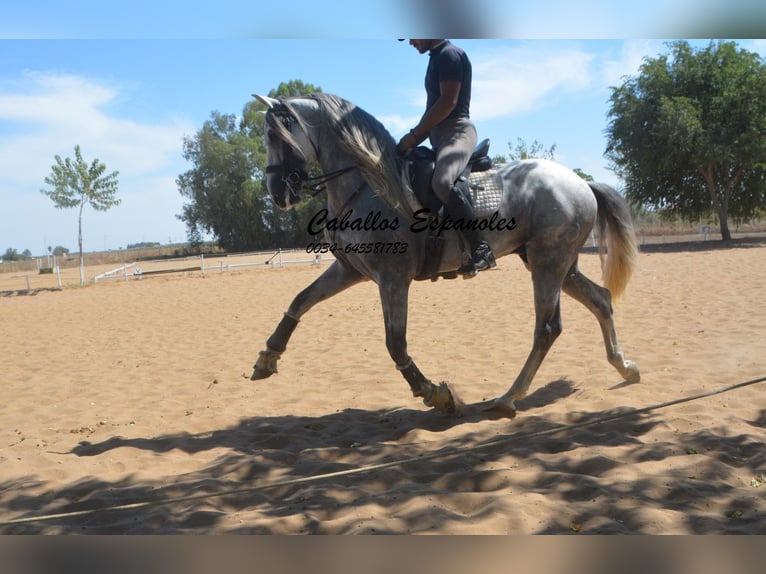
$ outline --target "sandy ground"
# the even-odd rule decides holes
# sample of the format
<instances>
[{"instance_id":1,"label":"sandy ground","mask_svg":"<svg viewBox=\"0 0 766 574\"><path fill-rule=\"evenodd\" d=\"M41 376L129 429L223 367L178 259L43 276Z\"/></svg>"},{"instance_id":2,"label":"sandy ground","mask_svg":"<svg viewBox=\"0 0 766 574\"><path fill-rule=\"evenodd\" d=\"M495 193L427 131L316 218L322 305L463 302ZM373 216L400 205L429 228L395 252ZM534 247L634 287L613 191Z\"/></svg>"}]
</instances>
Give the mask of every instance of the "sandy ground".
<instances>
[{"instance_id":1,"label":"sandy ground","mask_svg":"<svg viewBox=\"0 0 766 574\"><path fill-rule=\"evenodd\" d=\"M165 275L0 297L1 385L0 434L0 533L494 533L766 533L766 383L756 383L686 402L633 412L766 376L765 241L745 239L726 249L717 242L646 247L625 296L614 307L623 352L641 367L642 382L628 385L607 362L596 320L572 299L562 298L564 331L539 371L515 419L495 419L474 409L461 419L431 411L415 398L387 355L376 287L367 282L323 303L302 319L273 378L251 383L251 366L290 302L326 265L236 269L220 273ZM409 352L434 382L445 380L471 405L500 395L510 386L531 347L533 312L529 275L515 256L475 279L414 283L410 295ZM598 256L584 253L580 265L592 278L600 277Z\"/></svg>"}]
</instances>

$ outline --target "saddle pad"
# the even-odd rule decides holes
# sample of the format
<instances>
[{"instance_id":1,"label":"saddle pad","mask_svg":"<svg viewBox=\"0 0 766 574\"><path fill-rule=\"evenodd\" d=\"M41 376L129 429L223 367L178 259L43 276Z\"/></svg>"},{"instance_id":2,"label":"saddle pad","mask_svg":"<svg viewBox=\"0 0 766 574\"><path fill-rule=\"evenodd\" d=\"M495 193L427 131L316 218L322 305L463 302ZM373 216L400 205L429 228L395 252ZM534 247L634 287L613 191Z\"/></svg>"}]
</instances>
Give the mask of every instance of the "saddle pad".
<instances>
[{"instance_id":1,"label":"saddle pad","mask_svg":"<svg viewBox=\"0 0 766 574\"><path fill-rule=\"evenodd\" d=\"M497 209L502 199L503 193L502 181L497 168L494 167L488 170L479 172L471 172L469 180L469 187L474 208L474 212L477 217L484 217L494 213Z\"/></svg>"}]
</instances>

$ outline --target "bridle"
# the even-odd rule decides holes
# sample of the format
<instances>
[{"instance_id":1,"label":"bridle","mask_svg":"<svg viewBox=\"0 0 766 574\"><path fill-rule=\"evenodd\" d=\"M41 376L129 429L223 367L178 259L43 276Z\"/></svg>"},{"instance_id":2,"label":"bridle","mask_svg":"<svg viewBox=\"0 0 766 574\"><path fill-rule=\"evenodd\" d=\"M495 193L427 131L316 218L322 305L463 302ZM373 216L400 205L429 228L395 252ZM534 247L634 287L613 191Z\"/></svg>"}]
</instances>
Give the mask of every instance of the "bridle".
<instances>
[{"instance_id":1,"label":"bridle","mask_svg":"<svg viewBox=\"0 0 766 574\"><path fill-rule=\"evenodd\" d=\"M280 175L280 179L284 182L290 193L296 196L300 196L300 191L305 190L314 196L326 190L325 184L357 168L357 166L350 166L324 174L321 176L309 177L305 170L298 168L294 168L288 171L286 164L274 164L266 167L265 173Z\"/></svg>"},{"instance_id":2,"label":"bridle","mask_svg":"<svg viewBox=\"0 0 766 574\"><path fill-rule=\"evenodd\" d=\"M350 166L314 177L310 177L304 169L298 168L289 168L287 161L280 164L270 164L265 169L265 174L271 174L279 176L291 195L299 200L301 196L300 192L303 190L308 191L311 196L315 196L326 189L326 183L356 169L358 166ZM270 109L269 113L277 117L289 132L296 118L283 102ZM283 160L295 154L286 142L282 141L283 149ZM314 150L315 157L319 158L319 152L312 140L308 138Z\"/></svg>"}]
</instances>

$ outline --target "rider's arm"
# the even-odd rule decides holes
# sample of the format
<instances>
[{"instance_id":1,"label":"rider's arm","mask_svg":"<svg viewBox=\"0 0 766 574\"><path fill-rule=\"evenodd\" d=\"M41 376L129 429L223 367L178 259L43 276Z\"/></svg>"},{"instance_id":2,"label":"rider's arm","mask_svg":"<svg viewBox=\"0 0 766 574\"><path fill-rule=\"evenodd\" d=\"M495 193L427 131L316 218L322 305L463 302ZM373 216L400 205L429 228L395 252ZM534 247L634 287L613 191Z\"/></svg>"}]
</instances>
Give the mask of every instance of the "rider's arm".
<instances>
[{"instance_id":1,"label":"rider's arm","mask_svg":"<svg viewBox=\"0 0 766 574\"><path fill-rule=\"evenodd\" d=\"M457 104L461 86L461 82L457 80L440 81L440 95L432 107L427 110L416 127L414 128L400 140L398 147L399 151L403 152L410 148L418 145L427 138L431 130L448 117Z\"/></svg>"},{"instance_id":2,"label":"rider's arm","mask_svg":"<svg viewBox=\"0 0 766 574\"><path fill-rule=\"evenodd\" d=\"M460 92L461 84L459 80L440 81L440 95L434 104L424 115L416 127L411 132L418 140L422 137L421 141L427 137L430 131L448 117L457 104Z\"/></svg>"}]
</instances>

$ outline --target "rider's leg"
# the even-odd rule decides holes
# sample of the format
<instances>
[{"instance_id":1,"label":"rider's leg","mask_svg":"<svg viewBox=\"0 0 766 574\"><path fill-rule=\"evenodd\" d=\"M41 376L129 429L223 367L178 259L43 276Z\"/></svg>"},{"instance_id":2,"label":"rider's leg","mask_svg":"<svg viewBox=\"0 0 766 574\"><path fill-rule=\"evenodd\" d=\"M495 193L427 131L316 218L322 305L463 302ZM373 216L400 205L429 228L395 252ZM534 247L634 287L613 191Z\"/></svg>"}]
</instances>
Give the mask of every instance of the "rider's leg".
<instances>
[{"instance_id":1,"label":"rider's leg","mask_svg":"<svg viewBox=\"0 0 766 574\"><path fill-rule=\"evenodd\" d=\"M478 272L496 266L495 258L482 232L470 224L476 220L473 208L468 199L456 184L451 190L446 206L446 212L457 224L461 219L466 225L460 230L470 247L471 259L457 271L464 275L473 275Z\"/></svg>"},{"instance_id":2,"label":"rider's leg","mask_svg":"<svg viewBox=\"0 0 766 574\"><path fill-rule=\"evenodd\" d=\"M474 211L466 196L460 192L456 183L464 170L477 143L477 135L473 123L467 118L447 120L432 130L430 136L432 146L436 154L434 173L432 183L434 191L445 206L448 215L454 220L461 219L465 222L475 221ZM473 275L477 272L495 266L495 259L481 231L468 229L463 231L463 235L470 246L471 260L458 271L465 275Z\"/></svg>"}]
</instances>

